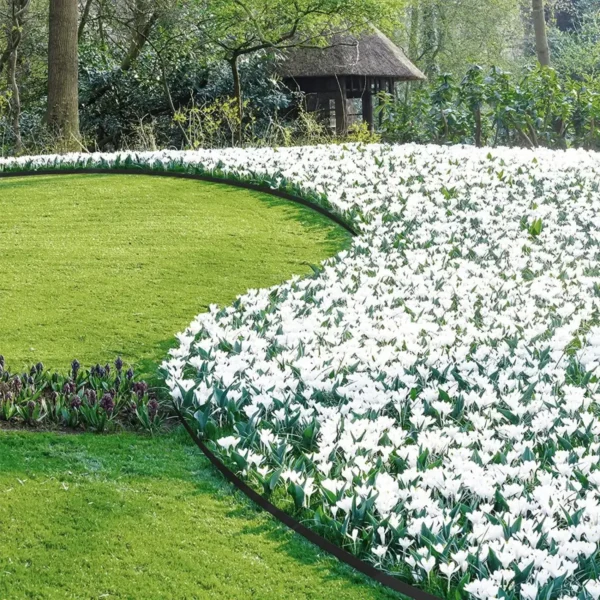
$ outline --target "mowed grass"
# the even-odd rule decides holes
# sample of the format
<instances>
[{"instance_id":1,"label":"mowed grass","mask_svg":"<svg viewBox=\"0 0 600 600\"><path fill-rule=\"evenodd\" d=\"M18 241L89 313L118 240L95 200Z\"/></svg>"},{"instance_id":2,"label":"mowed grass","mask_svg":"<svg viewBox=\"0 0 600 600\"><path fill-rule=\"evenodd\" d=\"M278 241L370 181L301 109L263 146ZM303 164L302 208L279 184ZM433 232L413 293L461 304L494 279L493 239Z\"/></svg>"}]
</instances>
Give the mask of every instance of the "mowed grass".
<instances>
[{"instance_id":1,"label":"mowed grass","mask_svg":"<svg viewBox=\"0 0 600 600\"><path fill-rule=\"evenodd\" d=\"M118 355L151 375L166 355L176 333L183 330L196 315L212 304L226 305L248 289L275 285L294 275L310 272L310 266L336 253L350 241L347 233L327 218L307 208L272 196L223 185L190 180L133 175L85 175L81 174L0 179L0 351L14 371L41 360L46 366L66 370L74 357L87 366L112 360Z\"/></svg>"},{"instance_id":2,"label":"mowed grass","mask_svg":"<svg viewBox=\"0 0 600 600\"><path fill-rule=\"evenodd\" d=\"M0 180L0 351L15 369L42 360L47 366L65 370L73 357L86 365L107 361L119 355L152 377L176 334L211 303L226 304L249 288L269 286L310 270L310 266L342 249L350 240L344 231L314 211L273 197L230 187L188 180L114 175L63 175ZM255 599L376 600L395 597L327 556L256 509L223 481L181 431L150 438L126 433L109 436L9 431L0 428L0 599Z\"/></svg>"},{"instance_id":3,"label":"mowed grass","mask_svg":"<svg viewBox=\"0 0 600 600\"><path fill-rule=\"evenodd\" d=\"M154 438L125 434L107 436L6 432L0 431L0 599L150 599L297 600L381 600L399 597L370 583L275 522L233 492L180 431Z\"/></svg>"}]
</instances>

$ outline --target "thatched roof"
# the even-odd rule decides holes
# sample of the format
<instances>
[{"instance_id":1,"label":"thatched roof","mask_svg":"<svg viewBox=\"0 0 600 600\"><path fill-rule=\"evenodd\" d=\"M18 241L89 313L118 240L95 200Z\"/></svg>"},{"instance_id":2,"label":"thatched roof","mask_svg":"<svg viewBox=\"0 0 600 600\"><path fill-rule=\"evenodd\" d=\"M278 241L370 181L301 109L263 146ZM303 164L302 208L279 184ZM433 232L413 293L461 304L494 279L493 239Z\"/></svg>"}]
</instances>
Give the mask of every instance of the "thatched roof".
<instances>
[{"instance_id":1,"label":"thatched roof","mask_svg":"<svg viewBox=\"0 0 600 600\"><path fill-rule=\"evenodd\" d=\"M373 33L367 33L357 38L350 35L339 35L333 36L328 47L322 48L294 48L286 52L279 65L278 72L284 78L339 76L349 75L394 78L398 80L424 80L425 76L405 55L402 50L381 32L375 28Z\"/></svg>"}]
</instances>

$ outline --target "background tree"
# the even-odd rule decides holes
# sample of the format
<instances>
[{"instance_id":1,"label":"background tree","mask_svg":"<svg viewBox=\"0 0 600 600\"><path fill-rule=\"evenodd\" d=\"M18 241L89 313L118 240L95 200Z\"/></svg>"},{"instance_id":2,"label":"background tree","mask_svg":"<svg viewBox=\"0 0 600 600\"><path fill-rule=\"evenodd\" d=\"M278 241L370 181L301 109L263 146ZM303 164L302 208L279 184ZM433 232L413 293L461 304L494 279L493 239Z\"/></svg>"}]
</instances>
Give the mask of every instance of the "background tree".
<instances>
[{"instance_id":1,"label":"background tree","mask_svg":"<svg viewBox=\"0 0 600 600\"><path fill-rule=\"evenodd\" d=\"M275 52L297 47L321 47L327 45L332 35L347 32L365 30L370 22L378 22L388 14L392 7L392 1L363 0L279 0L213 0L210 4L210 17L208 35L225 61L230 65L233 81L233 93L236 100L241 136L241 124L244 109L242 87L239 69L240 58L262 51Z\"/></svg>"},{"instance_id":2,"label":"background tree","mask_svg":"<svg viewBox=\"0 0 600 600\"><path fill-rule=\"evenodd\" d=\"M518 68L523 60L523 43L525 35L525 23L522 12L521 0L410 0L398 12L394 24L389 31L392 39L407 51L407 55L430 77L447 72L462 76L472 64L493 65L509 69ZM530 22L529 10L526 19Z\"/></svg>"},{"instance_id":3,"label":"background tree","mask_svg":"<svg viewBox=\"0 0 600 600\"><path fill-rule=\"evenodd\" d=\"M21 103L19 86L17 80L17 65L25 18L30 0L8 0L3 16L6 33L6 48L0 59L0 72L5 66L7 73L7 83L10 94L9 111L12 123L12 131L14 138L14 154L20 154L23 148L20 124L21 112Z\"/></svg>"},{"instance_id":4,"label":"background tree","mask_svg":"<svg viewBox=\"0 0 600 600\"><path fill-rule=\"evenodd\" d=\"M546 29L546 21L544 5L544 0L532 0L532 16L534 28L537 59L542 66L550 66L550 54Z\"/></svg>"},{"instance_id":5,"label":"background tree","mask_svg":"<svg viewBox=\"0 0 600 600\"><path fill-rule=\"evenodd\" d=\"M79 139L78 88L78 7L77 0L50 0L49 13L48 72L48 90L47 123L68 147L76 147Z\"/></svg>"},{"instance_id":6,"label":"background tree","mask_svg":"<svg viewBox=\"0 0 600 600\"><path fill-rule=\"evenodd\" d=\"M548 34L549 42L552 49L552 66L562 74L579 79L584 79L589 77L596 78L600 70L600 0L556 0L556 3L546 6L550 11Z\"/></svg>"}]
</instances>

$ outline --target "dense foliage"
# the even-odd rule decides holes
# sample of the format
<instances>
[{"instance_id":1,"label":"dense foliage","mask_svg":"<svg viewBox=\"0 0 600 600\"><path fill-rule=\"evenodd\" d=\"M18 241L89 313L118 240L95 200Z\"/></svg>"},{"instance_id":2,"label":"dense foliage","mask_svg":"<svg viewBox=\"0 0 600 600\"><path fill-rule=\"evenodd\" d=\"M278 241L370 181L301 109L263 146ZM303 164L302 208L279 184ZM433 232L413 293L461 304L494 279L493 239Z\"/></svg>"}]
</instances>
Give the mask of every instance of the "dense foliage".
<instances>
[{"instance_id":1,"label":"dense foliage","mask_svg":"<svg viewBox=\"0 0 600 600\"><path fill-rule=\"evenodd\" d=\"M395 98L384 94L380 108L382 134L388 141L451 144L474 144L478 146L510 146L563 148L578 147L594 149L600 147L599 125L600 121L600 79L589 77L584 79L562 78L554 69L540 68L529 69L523 75L516 75L494 68L486 70L474 65L460 81L449 74L441 75L431 84L416 90L406 98Z\"/></svg>"},{"instance_id":2,"label":"dense foliage","mask_svg":"<svg viewBox=\"0 0 600 600\"><path fill-rule=\"evenodd\" d=\"M81 77L82 123L82 135L102 148L154 149L164 147L226 146L232 144L231 132L238 124L237 114L230 109L232 82L231 72L225 64L218 62L209 66L199 63L195 54L179 58L166 76L166 82L153 76L155 62L150 52L138 58L136 70L124 71L117 69L108 72L92 67L84 70ZM240 69L245 91L245 102L248 107L245 123L245 141L270 139L269 130L275 121L284 121L294 96L281 82L272 76L273 61L264 55L256 55L241 63ZM169 90L169 96L165 96L165 84ZM195 115L202 116L196 122Z\"/></svg>"},{"instance_id":3,"label":"dense foliage","mask_svg":"<svg viewBox=\"0 0 600 600\"><path fill-rule=\"evenodd\" d=\"M511 80L498 103L517 113L529 99L520 97L521 80L526 79L524 95L541 91L523 70L535 63L530 0L372 0L354 3L329 0L293 3L270 0L250 3L215 0L201 4L186 0L84 0L80 1L79 56L80 146L88 150L188 148L241 145L286 145L331 141L332 132L306 115L288 109L299 100L276 76L274 65L295 31L295 42L323 45L325 30L342 28L341 21L358 31L368 20L384 30L430 78L426 86L398 86L403 101L392 112L406 115L397 118L389 139L474 142L474 135L467 133L470 108L466 116L450 114L450 134L440 136L440 103L449 110L461 81L473 63L482 65L486 74L493 65L496 73L512 72ZM8 76L0 79L0 150L4 155L60 151L57 141L45 125L47 80L48 0L1 0L0 5L0 29L6 33L6 45L0 35L0 73ZM600 58L598 27L599 0L545 0L552 60L565 94L595 92ZM530 144L521 135L526 129L521 123L512 135L499 133L498 143ZM584 133L559 131L555 135L543 130L539 137L579 138L574 144L586 145ZM18 30L18 58L9 71L10 48ZM15 23L12 9L24 2L24 12ZM447 79L448 91L438 84L438 76ZM401 121L412 122L416 131L408 131Z\"/></svg>"}]
</instances>

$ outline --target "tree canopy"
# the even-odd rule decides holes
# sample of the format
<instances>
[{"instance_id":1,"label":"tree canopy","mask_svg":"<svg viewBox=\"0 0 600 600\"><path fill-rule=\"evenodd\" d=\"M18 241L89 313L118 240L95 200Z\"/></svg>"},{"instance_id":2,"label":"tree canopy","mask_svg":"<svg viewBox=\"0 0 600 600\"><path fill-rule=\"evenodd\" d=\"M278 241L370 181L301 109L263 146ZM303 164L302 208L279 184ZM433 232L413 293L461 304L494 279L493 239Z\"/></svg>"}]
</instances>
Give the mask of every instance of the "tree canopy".
<instances>
[{"instance_id":1,"label":"tree canopy","mask_svg":"<svg viewBox=\"0 0 600 600\"><path fill-rule=\"evenodd\" d=\"M305 118L290 123L290 108L298 99L276 75L275 62L288 47L328 45L335 32L359 33L373 24L386 33L429 78L428 86L448 72L458 80L475 64L518 74L537 62L532 0L79 0L76 28L78 75L76 86L82 146L91 149L160 146L182 147L215 143L242 143L242 136L276 136L279 141L289 140L289 135L313 135L316 125ZM0 0L0 122L4 154L57 149L55 135L48 125L48 99L52 78L48 70L50 9L52 0ZM600 66L600 0L545 0L542 15L547 32L552 67L562 76L578 79L595 78ZM414 84L401 87L402 97L409 98L419 86Z\"/></svg>"}]
</instances>

